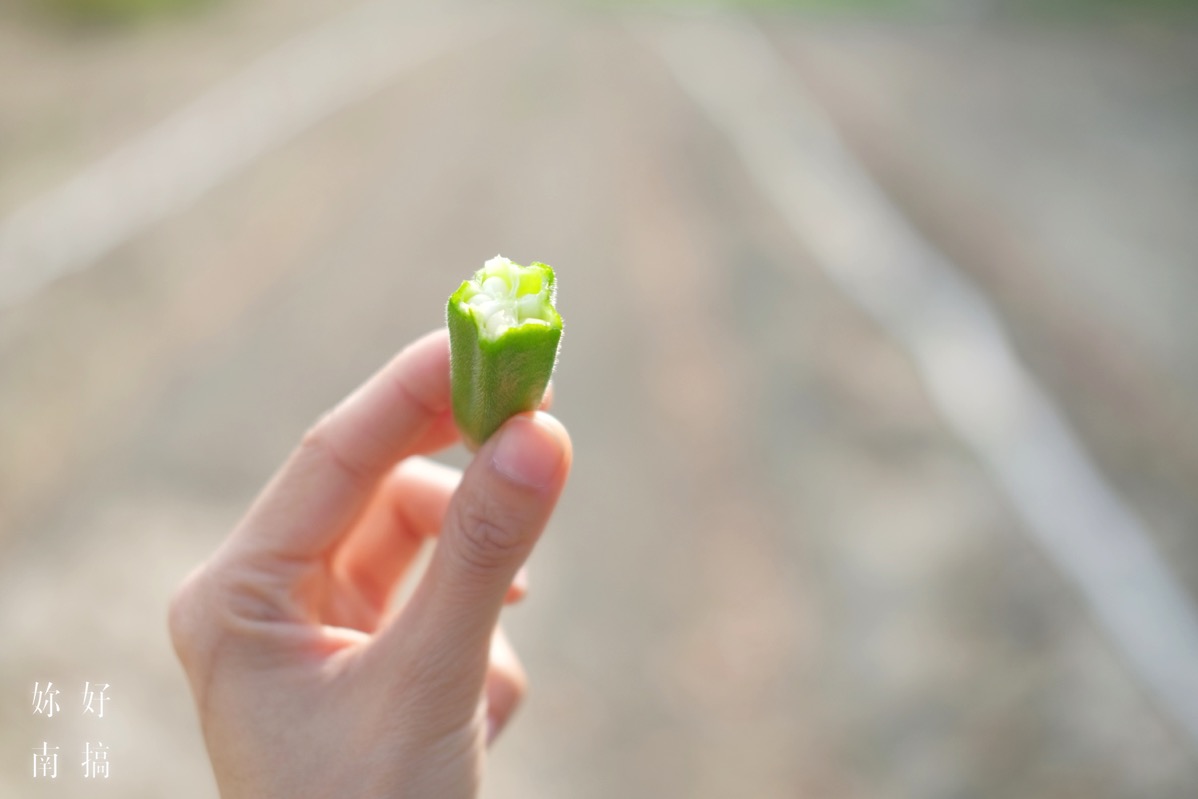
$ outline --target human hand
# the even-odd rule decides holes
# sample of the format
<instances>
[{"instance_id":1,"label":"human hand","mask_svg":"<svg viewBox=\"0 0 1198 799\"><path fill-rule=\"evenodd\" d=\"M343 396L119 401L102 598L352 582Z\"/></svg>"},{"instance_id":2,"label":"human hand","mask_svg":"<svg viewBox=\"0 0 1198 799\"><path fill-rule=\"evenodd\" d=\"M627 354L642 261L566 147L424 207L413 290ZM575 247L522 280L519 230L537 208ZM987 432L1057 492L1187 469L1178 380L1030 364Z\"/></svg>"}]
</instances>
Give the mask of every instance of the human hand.
<instances>
[{"instance_id":1,"label":"human hand","mask_svg":"<svg viewBox=\"0 0 1198 799\"><path fill-rule=\"evenodd\" d=\"M190 682L220 792L224 799L288 797L469 797L477 794L488 743L509 719L524 690L524 672L498 626L500 607L523 593L517 575L549 518L571 466L571 445L563 426L543 411L513 417L481 448L460 479L456 471L413 456L443 448L457 439L450 409L448 338L442 329L415 342L313 427L226 541L177 591L170 608L171 637ZM389 599L426 537L440 532L440 540L414 594L397 613L388 613Z\"/></svg>"}]
</instances>

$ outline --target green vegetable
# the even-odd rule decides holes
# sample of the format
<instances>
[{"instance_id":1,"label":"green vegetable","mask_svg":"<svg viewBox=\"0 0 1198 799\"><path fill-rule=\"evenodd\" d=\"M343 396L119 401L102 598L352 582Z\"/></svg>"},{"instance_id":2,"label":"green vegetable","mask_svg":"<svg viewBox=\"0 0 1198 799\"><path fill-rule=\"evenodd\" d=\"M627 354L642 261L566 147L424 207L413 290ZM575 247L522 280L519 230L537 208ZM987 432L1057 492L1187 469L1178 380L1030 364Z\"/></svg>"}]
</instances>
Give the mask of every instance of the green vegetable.
<instances>
[{"instance_id":1,"label":"green vegetable","mask_svg":"<svg viewBox=\"0 0 1198 799\"><path fill-rule=\"evenodd\" d=\"M562 330L562 319L553 306L556 286L553 269L542 262L523 267L497 255L453 293L448 301L447 316L451 342L451 391L455 420L467 445L474 451L512 415L537 408L542 400L556 362Z\"/></svg>"}]
</instances>

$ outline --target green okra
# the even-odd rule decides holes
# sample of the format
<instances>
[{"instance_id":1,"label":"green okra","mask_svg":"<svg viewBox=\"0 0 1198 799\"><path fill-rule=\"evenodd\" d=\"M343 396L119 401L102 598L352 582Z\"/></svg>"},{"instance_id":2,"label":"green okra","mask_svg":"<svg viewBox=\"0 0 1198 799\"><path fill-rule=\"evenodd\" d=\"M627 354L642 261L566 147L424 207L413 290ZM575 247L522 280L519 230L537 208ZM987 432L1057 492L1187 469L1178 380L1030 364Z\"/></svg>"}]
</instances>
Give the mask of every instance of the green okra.
<instances>
[{"instance_id":1,"label":"green okra","mask_svg":"<svg viewBox=\"0 0 1198 799\"><path fill-rule=\"evenodd\" d=\"M451 341L451 390L454 418L468 447L475 450L513 414L537 409L542 400L557 359L563 321L554 307L556 287L553 269L542 262L522 267L501 256L495 256L450 296L446 313Z\"/></svg>"}]
</instances>

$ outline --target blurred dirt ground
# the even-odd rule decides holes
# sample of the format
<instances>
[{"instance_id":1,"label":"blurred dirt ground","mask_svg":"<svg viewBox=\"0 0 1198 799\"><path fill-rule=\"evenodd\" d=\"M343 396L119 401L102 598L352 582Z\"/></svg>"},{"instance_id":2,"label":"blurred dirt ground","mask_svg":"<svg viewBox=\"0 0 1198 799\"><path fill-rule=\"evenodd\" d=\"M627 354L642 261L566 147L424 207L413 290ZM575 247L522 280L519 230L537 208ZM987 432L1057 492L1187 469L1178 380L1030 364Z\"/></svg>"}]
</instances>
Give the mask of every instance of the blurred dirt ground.
<instances>
[{"instance_id":1,"label":"blurred dirt ground","mask_svg":"<svg viewBox=\"0 0 1198 799\"><path fill-rule=\"evenodd\" d=\"M1067 583L1032 544L986 473L937 417L904 353L836 290L750 182L733 150L680 90L659 59L612 14L520 9L484 43L450 49L275 149L189 206L0 316L0 796L215 797L187 690L165 637L165 603L173 586L213 548L308 424L406 342L440 323L448 291L495 252L558 267L566 329L554 409L575 437L576 470L551 529L532 560L530 597L505 620L532 678L531 697L491 759L487 797L1193 797L1198 791L1196 751L1152 703ZM1023 359L1062 404L1101 468L1150 525L1177 576L1198 596L1198 314L1198 226L1198 27L1148 22L1053 26L773 15L758 20L898 207L984 289L1002 313ZM328 0L253 0L126 30L70 31L0 15L0 73L22 77L0 82L0 214L12 212L242 68L259 53L340 13ZM75 750L98 738L111 746L111 780L81 780ZM63 774L53 786L28 776L32 747L60 744ZM75 696L86 679L112 685L106 719L83 718ZM32 717L28 692L49 678L64 689L62 717Z\"/></svg>"}]
</instances>

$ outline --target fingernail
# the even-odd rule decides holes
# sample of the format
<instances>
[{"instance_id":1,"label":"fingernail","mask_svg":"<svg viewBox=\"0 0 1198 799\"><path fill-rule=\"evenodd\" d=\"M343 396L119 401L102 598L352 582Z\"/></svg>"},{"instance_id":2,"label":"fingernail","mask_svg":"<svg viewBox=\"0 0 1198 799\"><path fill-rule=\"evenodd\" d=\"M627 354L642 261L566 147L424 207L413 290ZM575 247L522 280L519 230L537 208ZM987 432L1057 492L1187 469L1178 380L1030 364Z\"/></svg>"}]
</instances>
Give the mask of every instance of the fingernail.
<instances>
[{"instance_id":1,"label":"fingernail","mask_svg":"<svg viewBox=\"0 0 1198 799\"><path fill-rule=\"evenodd\" d=\"M512 604L520 601L527 595L528 585L527 576L525 567L522 567L517 573L505 594L504 601L505 604Z\"/></svg>"},{"instance_id":2,"label":"fingernail","mask_svg":"<svg viewBox=\"0 0 1198 799\"><path fill-rule=\"evenodd\" d=\"M492 457L493 466L512 481L534 488L546 488L557 475L564 455L560 437L550 426L559 424L546 414L538 413L530 416L524 415L515 417L504 425L499 432L500 439Z\"/></svg>"}]
</instances>

